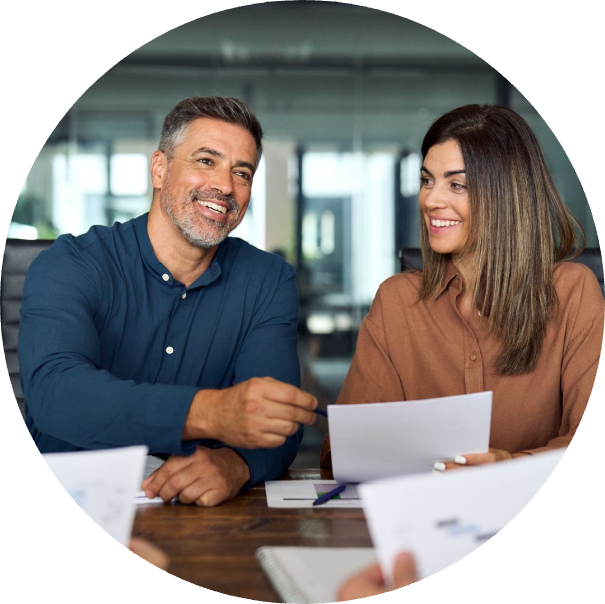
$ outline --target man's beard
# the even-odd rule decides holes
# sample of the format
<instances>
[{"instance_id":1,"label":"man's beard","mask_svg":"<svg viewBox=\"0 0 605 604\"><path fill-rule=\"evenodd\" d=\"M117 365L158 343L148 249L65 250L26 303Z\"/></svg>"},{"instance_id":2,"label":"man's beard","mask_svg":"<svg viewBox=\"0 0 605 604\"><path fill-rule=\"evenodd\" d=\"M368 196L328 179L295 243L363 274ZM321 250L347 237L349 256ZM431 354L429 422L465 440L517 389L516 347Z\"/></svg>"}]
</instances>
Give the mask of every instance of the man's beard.
<instances>
[{"instance_id":1,"label":"man's beard","mask_svg":"<svg viewBox=\"0 0 605 604\"><path fill-rule=\"evenodd\" d=\"M215 247L223 241L238 223L240 208L231 195L221 195L211 190L192 190L189 195L181 204L185 211L182 216L176 216L173 210L178 202L170 196L169 192L163 189L161 196L161 204L174 224L187 242L196 247L205 249ZM224 221L216 221L200 214L194 206L199 199L220 201L228 204L228 211L229 217ZM204 229L203 224L208 225L208 228Z\"/></svg>"}]
</instances>

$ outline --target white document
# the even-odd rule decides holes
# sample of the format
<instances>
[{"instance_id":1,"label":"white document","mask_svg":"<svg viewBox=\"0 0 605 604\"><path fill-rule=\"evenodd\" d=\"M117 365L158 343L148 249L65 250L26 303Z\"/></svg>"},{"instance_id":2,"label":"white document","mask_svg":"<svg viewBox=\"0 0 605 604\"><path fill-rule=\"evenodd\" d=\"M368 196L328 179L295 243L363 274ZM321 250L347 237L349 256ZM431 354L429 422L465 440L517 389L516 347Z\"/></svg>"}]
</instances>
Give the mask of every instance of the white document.
<instances>
[{"instance_id":1,"label":"white document","mask_svg":"<svg viewBox=\"0 0 605 604\"><path fill-rule=\"evenodd\" d=\"M271 508L312 508L315 500L323 494L342 484L334 480L291 480L289 481L267 481L265 484L267 500L267 506ZM355 486L348 485L344 492L316 508L361 508L361 502Z\"/></svg>"},{"instance_id":2,"label":"white document","mask_svg":"<svg viewBox=\"0 0 605 604\"><path fill-rule=\"evenodd\" d=\"M563 455L564 449L487 465L447 472L440 476L418 475L358 486L372 538L385 577L391 578L394 561L399 551L410 551L415 557L420 578L426 577L443 569L469 554L501 529L525 507L545 482Z\"/></svg>"},{"instance_id":3,"label":"white document","mask_svg":"<svg viewBox=\"0 0 605 604\"><path fill-rule=\"evenodd\" d=\"M139 490L134 494L135 500L135 505L150 504L161 504L165 503L162 498L158 496L151 499L147 498L144 491ZM174 498L173 501L177 500L179 498Z\"/></svg>"},{"instance_id":4,"label":"white document","mask_svg":"<svg viewBox=\"0 0 605 604\"><path fill-rule=\"evenodd\" d=\"M347 578L376 561L376 555L373 548L324 548L302 547L263 547L256 551L256 556L283 601L296 604L335 602L338 589Z\"/></svg>"},{"instance_id":5,"label":"white document","mask_svg":"<svg viewBox=\"0 0 605 604\"><path fill-rule=\"evenodd\" d=\"M123 545L127 545L130 538L135 511L135 495L140 489L147 451L147 447L137 446L105 450L44 454L44 459L61 484L87 515Z\"/></svg>"},{"instance_id":6,"label":"white document","mask_svg":"<svg viewBox=\"0 0 605 604\"><path fill-rule=\"evenodd\" d=\"M328 417L333 471L335 480L354 483L431 471L435 462L445 460L452 460L459 455L484 452L488 451L491 417L492 392L482 392L473 394L405 402L339 405L328 405Z\"/></svg>"}]
</instances>

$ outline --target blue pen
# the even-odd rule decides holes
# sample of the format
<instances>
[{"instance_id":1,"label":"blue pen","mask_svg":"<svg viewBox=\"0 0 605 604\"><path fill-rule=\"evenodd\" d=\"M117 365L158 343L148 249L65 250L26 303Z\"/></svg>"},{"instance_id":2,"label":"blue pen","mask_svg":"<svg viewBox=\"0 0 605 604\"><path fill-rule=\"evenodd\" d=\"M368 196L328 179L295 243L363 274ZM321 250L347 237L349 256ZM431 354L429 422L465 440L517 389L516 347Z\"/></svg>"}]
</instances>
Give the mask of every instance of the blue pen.
<instances>
[{"instance_id":1,"label":"blue pen","mask_svg":"<svg viewBox=\"0 0 605 604\"><path fill-rule=\"evenodd\" d=\"M322 495L316 500L314 501L312 505L315 506L321 505L329 501L329 500L343 492L346 488L346 485L340 485L332 490Z\"/></svg>"},{"instance_id":2,"label":"blue pen","mask_svg":"<svg viewBox=\"0 0 605 604\"><path fill-rule=\"evenodd\" d=\"M313 410L315 411L314 412L319 415L327 418L327 412L322 410L322 409L317 408Z\"/></svg>"}]
</instances>

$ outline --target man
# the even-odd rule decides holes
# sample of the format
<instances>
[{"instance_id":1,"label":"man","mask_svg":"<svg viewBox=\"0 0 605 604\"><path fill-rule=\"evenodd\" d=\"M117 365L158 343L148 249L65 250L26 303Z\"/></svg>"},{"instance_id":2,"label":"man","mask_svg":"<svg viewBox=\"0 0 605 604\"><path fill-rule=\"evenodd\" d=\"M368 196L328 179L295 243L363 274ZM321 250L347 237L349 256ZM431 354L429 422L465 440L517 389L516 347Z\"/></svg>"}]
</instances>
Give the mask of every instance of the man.
<instances>
[{"instance_id":1,"label":"man","mask_svg":"<svg viewBox=\"0 0 605 604\"><path fill-rule=\"evenodd\" d=\"M262 152L262 128L246 104L234 98L194 97L181 101L165 119L159 147L151 159L151 176L154 192L150 213L114 227L94 227L82 237L62 236L33 262L26 279L21 314L19 356L29 429L41 452L93 449L140 444L169 460L142 485L147 495L206 506L215 505L236 495L243 486L278 477L295 458L303 426L314 422L315 398L299 390L299 365L296 351L298 304L293 268L284 261L227 235L242 221L250 200L252 180Z\"/></svg>"}]
</instances>

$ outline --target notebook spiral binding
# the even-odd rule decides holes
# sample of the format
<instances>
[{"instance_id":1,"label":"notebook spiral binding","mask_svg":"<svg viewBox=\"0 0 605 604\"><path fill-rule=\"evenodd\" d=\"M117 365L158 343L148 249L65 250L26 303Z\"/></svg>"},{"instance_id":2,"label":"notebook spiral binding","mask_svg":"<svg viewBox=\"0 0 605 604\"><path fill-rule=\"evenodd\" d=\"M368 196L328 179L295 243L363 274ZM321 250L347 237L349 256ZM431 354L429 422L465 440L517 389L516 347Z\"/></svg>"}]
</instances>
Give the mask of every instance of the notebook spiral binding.
<instances>
[{"instance_id":1,"label":"notebook spiral binding","mask_svg":"<svg viewBox=\"0 0 605 604\"><path fill-rule=\"evenodd\" d=\"M265 547L260 547L256 553L256 557L269 579L271 583L281 597L283 602L290 604L309 604L308 600L298 588L284 569L279 563L271 548Z\"/></svg>"}]
</instances>

